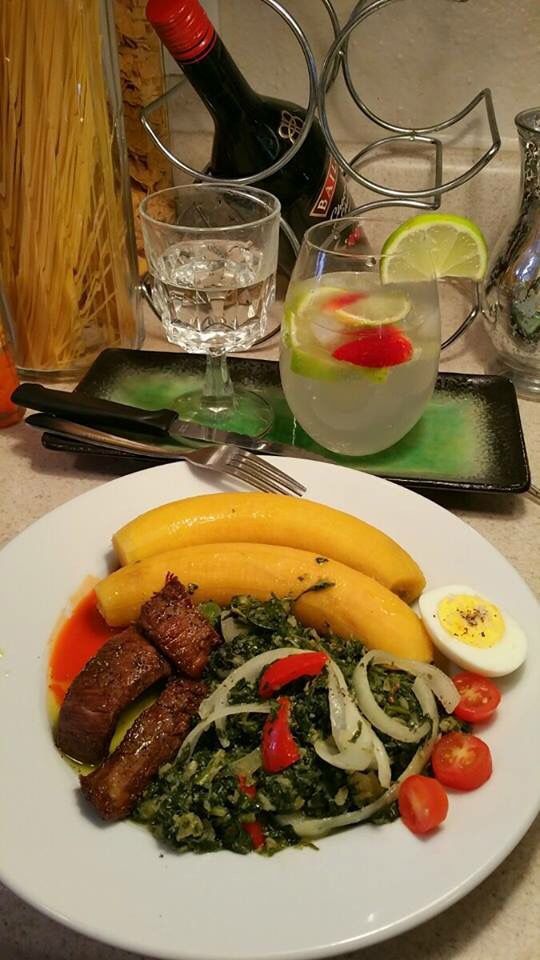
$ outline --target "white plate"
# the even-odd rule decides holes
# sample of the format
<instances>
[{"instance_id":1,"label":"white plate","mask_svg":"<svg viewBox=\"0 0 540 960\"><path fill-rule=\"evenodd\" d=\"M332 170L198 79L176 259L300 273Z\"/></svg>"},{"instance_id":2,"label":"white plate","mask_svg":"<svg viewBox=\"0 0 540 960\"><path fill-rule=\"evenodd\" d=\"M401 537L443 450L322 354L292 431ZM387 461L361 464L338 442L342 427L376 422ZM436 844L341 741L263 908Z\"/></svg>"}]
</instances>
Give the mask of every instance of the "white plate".
<instances>
[{"instance_id":1,"label":"white plate","mask_svg":"<svg viewBox=\"0 0 540 960\"><path fill-rule=\"evenodd\" d=\"M427 500L387 482L343 468L299 460L279 461L280 465L308 485L308 496L369 520L396 538L421 563L431 587L454 582L467 582L505 607L523 626L530 639L530 656L524 668L504 685L501 713L484 734L494 754L494 777L473 794L451 796L449 818L442 829L425 841L415 838L399 821L383 827L361 826L323 840L319 850L288 850L270 859L230 854L163 855L149 833L128 823L102 827L82 811L74 776L53 747L46 714L45 689L48 638L58 615L86 574L106 574L112 532L132 516L168 500L218 489L177 463L133 474L100 487L62 506L30 527L0 554L0 646L4 652L0 677L0 877L15 892L62 923L112 944L155 957L232 960L326 956L373 943L407 930L446 908L485 878L518 843L540 807L540 767L532 752L537 725L540 658L537 602L516 572L490 545L460 520Z\"/></svg>"}]
</instances>

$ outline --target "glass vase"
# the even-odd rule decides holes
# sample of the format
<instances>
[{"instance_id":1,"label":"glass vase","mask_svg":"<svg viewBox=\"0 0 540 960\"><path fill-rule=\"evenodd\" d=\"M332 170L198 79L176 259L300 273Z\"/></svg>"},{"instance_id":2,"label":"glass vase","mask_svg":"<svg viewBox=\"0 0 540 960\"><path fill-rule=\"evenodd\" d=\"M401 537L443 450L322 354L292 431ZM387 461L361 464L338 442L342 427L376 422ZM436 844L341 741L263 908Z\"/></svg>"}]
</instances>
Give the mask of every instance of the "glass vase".
<instances>
[{"instance_id":1,"label":"glass vase","mask_svg":"<svg viewBox=\"0 0 540 960\"><path fill-rule=\"evenodd\" d=\"M521 150L521 193L517 218L496 256L486 284L486 326L497 353L499 371L511 377L519 393L527 398L540 399L540 107L519 113L515 119Z\"/></svg>"},{"instance_id":2,"label":"glass vase","mask_svg":"<svg viewBox=\"0 0 540 960\"><path fill-rule=\"evenodd\" d=\"M0 269L15 328L17 367L26 378L67 379L80 375L104 347L140 347L142 336L136 257L114 27L110 0L2 0L0 7L0 193Z\"/></svg>"}]
</instances>

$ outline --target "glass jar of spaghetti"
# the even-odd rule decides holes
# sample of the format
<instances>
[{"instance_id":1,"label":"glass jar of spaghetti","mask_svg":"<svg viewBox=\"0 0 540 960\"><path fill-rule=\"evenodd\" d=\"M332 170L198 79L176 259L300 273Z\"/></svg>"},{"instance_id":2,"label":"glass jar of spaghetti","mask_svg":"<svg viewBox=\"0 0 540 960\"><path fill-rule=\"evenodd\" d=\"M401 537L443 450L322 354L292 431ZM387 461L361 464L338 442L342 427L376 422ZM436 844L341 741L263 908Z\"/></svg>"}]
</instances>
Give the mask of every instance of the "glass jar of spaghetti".
<instances>
[{"instance_id":1,"label":"glass jar of spaghetti","mask_svg":"<svg viewBox=\"0 0 540 960\"><path fill-rule=\"evenodd\" d=\"M139 347L142 337L135 250L111 0L1 0L0 11L0 269L16 332L16 363L26 378L66 379L80 374L104 347Z\"/></svg>"}]
</instances>

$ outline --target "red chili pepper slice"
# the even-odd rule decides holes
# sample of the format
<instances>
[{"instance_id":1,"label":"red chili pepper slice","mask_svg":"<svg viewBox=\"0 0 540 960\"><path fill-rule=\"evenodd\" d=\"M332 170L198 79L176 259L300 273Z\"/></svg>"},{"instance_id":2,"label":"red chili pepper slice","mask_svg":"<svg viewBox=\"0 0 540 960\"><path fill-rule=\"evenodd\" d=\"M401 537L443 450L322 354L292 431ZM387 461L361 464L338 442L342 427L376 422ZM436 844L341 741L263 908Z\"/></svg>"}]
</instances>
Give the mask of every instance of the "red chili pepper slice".
<instances>
[{"instance_id":1,"label":"red chili pepper slice","mask_svg":"<svg viewBox=\"0 0 540 960\"><path fill-rule=\"evenodd\" d=\"M238 789L245 795L251 798L255 798L256 794L256 787L252 784L248 784L245 775L240 774L237 778L238 782Z\"/></svg>"},{"instance_id":2,"label":"red chili pepper slice","mask_svg":"<svg viewBox=\"0 0 540 960\"><path fill-rule=\"evenodd\" d=\"M273 662L260 677L258 691L261 698L271 698L282 687L295 680L305 676L317 676L322 670L329 659L327 653L314 651L303 653L293 654Z\"/></svg>"},{"instance_id":3,"label":"red chili pepper slice","mask_svg":"<svg viewBox=\"0 0 540 960\"><path fill-rule=\"evenodd\" d=\"M334 359L351 363L357 365L372 368L391 367L409 361L413 353L412 343L401 331L394 327L386 326L372 331L368 331L358 334L357 338L338 347L332 354Z\"/></svg>"},{"instance_id":4,"label":"red chili pepper slice","mask_svg":"<svg viewBox=\"0 0 540 960\"><path fill-rule=\"evenodd\" d=\"M278 702L279 706L276 714L267 718L263 728L261 748L263 770L268 773L277 773L292 765L300 759L300 752L290 729L289 718L291 703L290 699L286 697L281 697Z\"/></svg>"},{"instance_id":5,"label":"red chili pepper slice","mask_svg":"<svg viewBox=\"0 0 540 960\"><path fill-rule=\"evenodd\" d=\"M258 849L265 844L265 835L262 826L257 820L253 822L245 822L241 825L245 831L250 837L254 850Z\"/></svg>"}]
</instances>

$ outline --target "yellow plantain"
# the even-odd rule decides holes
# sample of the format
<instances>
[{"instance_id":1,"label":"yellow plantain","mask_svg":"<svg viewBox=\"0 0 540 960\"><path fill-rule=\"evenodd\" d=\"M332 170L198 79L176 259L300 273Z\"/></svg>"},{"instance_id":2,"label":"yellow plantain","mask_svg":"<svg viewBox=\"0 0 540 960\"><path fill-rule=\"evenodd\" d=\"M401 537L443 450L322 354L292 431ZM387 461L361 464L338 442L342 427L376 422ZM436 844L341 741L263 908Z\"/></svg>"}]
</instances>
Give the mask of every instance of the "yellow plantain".
<instances>
[{"instance_id":1,"label":"yellow plantain","mask_svg":"<svg viewBox=\"0 0 540 960\"><path fill-rule=\"evenodd\" d=\"M212 600L225 605L236 595L250 595L262 601L273 596L298 598L294 605L294 612L304 624L315 627L321 633L333 632L344 638L358 640L370 647L385 650L399 656L426 661L432 660L433 646L419 618L401 599L374 579L333 560L323 560L319 555L298 549L258 543L213 543L173 550L124 566L97 584L96 591L100 610L109 624L122 627L135 620L144 601L163 586L167 573L174 573L183 583L196 585L194 600L199 601ZM323 582L332 584L326 588L304 593L307 589Z\"/></svg>"},{"instance_id":2,"label":"yellow plantain","mask_svg":"<svg viewBox=\"0 0 540 960\"><path fill-rule=\"evenodd\" d=\"M125 565L172 549L208 543L241 542L271 544L307 550L343 563L373 578L409 603L418 597L425 585L425 579L418 565L400 545L374 526L341 511L307 500L298 501L281 495L258 493L207 494L172 502L148 511L122 527L112 539L119 562Z\"/></svg>"}]
</instances>

